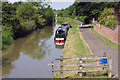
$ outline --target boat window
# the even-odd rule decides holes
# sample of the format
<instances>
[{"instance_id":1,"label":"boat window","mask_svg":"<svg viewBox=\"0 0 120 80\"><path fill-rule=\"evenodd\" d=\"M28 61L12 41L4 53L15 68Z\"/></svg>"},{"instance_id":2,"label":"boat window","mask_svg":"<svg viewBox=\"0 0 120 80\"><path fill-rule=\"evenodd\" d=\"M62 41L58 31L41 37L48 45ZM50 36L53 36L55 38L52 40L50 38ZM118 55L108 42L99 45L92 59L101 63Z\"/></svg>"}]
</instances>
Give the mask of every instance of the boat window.
<instances>
[{"instance_id":1,"label":"boat window","mask_svg":"<svg viewBox=\"0 0 120 80\"><path fill-rule=\"evenodd\" d=\"M64 31L60 30L59 29L58 34L62 34L63 32Z\"/></svg>"}]
</instances>

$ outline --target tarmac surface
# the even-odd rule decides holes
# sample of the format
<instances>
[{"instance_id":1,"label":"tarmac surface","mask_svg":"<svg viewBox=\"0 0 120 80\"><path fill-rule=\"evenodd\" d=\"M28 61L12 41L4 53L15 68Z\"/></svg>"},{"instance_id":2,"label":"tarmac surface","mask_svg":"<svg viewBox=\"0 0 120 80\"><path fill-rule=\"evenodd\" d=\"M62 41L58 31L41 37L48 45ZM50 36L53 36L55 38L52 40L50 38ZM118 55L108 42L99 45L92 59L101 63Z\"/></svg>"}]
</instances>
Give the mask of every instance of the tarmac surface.
<instances>
[{"instance_id":1,"label":"tarmac surface","mask_svg":"<svg viewBox=\"0 0 120 80\"><path fill-rule=\"evenodd\" d=\"M84 39L88 45L94 55L103 55L104 53L105 52L107 56L112 58L112 76L116 78L118 77L118 51L115 49L111 47L106 44L98 37L92 32L88 29L90 28L82 28L82 30L79 26L79 28L82 34ZM76 20L75 21L79 23L80 26L80 22Z\"/></svg>"}]
</instances>

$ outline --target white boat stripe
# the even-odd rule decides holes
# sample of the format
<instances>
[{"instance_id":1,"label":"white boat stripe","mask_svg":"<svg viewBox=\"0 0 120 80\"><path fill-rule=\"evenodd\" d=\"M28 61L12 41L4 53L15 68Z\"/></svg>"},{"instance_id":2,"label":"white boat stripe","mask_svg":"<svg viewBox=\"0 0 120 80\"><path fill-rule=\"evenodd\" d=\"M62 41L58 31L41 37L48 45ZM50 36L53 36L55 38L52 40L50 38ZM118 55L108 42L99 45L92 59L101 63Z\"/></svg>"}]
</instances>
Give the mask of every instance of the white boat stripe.
<instances>
[{"instance_id":1,"label":"white boat stripe","mask_svg":"<svg viewBox=\"0 0 120 80\"><path fill-rule=\"evenodd\" d=\"M55 38L55 40L64 40L64 38Z\"/></svg>"}]
</instances>

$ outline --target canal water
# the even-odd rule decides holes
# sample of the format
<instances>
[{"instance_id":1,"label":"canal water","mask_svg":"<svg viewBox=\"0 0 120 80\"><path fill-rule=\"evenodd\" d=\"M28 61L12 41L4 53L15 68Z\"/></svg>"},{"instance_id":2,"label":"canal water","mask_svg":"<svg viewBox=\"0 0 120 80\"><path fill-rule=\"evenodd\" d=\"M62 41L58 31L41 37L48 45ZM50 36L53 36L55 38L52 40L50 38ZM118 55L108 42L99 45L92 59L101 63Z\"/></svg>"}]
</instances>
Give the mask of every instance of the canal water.
<instances>
[{"instance_id":1,"label":"canal water","mask_svg":"<svg viewBox=\"0 0 120 80\"><path fill-rule=\"evenodd\" d=\"M2 66L2 74L3 78L52 78L51 66L48 66L48 64L50 64L53 60L55 63L55 58L57 58L61 56L63 51L63 47L55 46L54 42L55 30L60 26L59 24L55 24L53 27L49 26L47 26L43 28L33 32L25 37L24 38L20 38L14 41L14 43L10 45L7 49L2 51L3 55ZM56 63L58 63L57 61Z\"/></svg>"}]
</instances>

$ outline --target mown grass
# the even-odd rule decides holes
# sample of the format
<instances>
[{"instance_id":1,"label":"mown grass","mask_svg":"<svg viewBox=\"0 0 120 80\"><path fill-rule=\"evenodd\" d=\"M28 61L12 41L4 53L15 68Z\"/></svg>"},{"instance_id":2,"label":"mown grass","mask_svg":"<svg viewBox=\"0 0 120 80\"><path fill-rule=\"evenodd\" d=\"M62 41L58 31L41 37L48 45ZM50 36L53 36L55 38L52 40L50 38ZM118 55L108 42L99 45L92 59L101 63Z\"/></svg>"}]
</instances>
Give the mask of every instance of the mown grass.
<instances>
[{"instance_id":1,"label":"mown grass","mask_svg":"<svg viewBox=\"0 0 120 80\"><path fill-rule=\"evenodd\" d=\"M89 50L89 49L87 45L84 40L82 35L78 28L78 23L73 20L74 19L68 18L57 17L58 24L59 22L60 24L64 22L70 22L70 23L72 26L73 27L69 29L67 38L65 43L64 50L62 56L65 58L73 58L78 57L79 54L84 55L89 55L93 53ZM98 73L96 72L91 74L90 74L87 72L85 76L83 72L83 78L107 78L106 74L104 77L104 75L102 75L106 73L100 73L102 72ZM73 80L78 78L79 79L80 77L78 73L76 72L64 72L63 74L63 78L70 76L71 79L71 76ZM73 61L69 60L65 60L67 61L63 61L63 64L78 64L78 61L76 60L71 60ZM69 66L65 66L64 65L63 70L78 70L78 67L77 66L67 67ZM55 73L54 78L60 78L60 73ZM92 26L92 24L89 24L89 26Z\"/></svg>"},{"instance_id":2,"label":"mown grass","mask_svg":"<svg viewBox=\"0 0 120 80\"><path fill-rule=\"evenodd\" d=\"M72 28L69 29L67 38L65 43L64 50L62 56L66 58L73 58L78 57L78 54L82 54L80 55L85 54L83 55L87 54L85 55L90 54L91 54L91 53L84 41L82 37L79 36L82 36L78 28L78 23L73 20L74 19L68 18L64 18L58 17L57 19L59 23L61 23L69 21L72 27ZM64 74L63 72L63 77L72 76L74 76L78 73L74 72L65 72ZM62 62L65 64L76 64L79 62L74 60L75 61L73 61L67 60ZM63 69L70 70L76 70L79 68L74 66L73 66L71 67L63 67ZM56 73L54 77L57 78L59 78L59 73Z\"/></svg>"},{"instance_id":3,"label":"mown grass","mask_svg":"<svg viewBox=\"0 0 120 80\"><path fill-rule=\"evenodd\" d=\"M68 34L64 48L63 55L67 54L66 53L66 52L70 54L72 54L78 57L78 54L91 54L90 51L86 45L83 40L84 39L79 36L81 35L79 30L78 27L78 23L73 20L74 19L68 18L63 18L59 17L57 18L59 23L59 20L61 22L65 22L69 21L72 27L72 28L69 29Z\"/></svg>"},{"instance_id":4,"label":"mown grass","mask_svg":"<svg viewBox=\"0 0 120 80\"><path fill-rule=\"evenodd\" d=\"M117 47L120 47L120 45L118 45L109 40L96 32L94 29L89 29L89 30L99 37L102 41L106 44L119 51L120 51L120 49Z\"/></svg>"}]
</instances>

